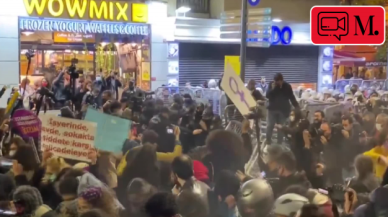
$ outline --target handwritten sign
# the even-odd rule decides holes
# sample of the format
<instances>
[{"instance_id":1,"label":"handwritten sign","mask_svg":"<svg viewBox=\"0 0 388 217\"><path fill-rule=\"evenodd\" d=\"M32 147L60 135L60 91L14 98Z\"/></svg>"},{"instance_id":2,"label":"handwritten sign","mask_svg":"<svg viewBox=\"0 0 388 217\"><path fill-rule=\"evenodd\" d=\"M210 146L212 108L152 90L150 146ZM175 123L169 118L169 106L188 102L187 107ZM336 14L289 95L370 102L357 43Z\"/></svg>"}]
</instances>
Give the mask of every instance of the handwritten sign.
<instances>
[{"instance_id":1,"label":"handwritten sign","mask_svg":"<svg viewBox=\"0 0 388 217\"><path fill-rule=\"evenodd\" d=\"M65 158L90 162L88 155L90 151L94 149L94 145L95 141L97 125L91 122L72 119L59 117L45 114L46 115L40 115L39 117L42 123L41 142L42 146L41 147L43 151L46 150L52 152L56 156Z\"/></svg>"},{"instance_id":2,"label":"handwritten sign","mask_svg":"<svg viewBox=\"0 0 388 217\"><path fill-rule=\"evenodd\" d=\"M128 137L128 133L131 127L131 121L115 116L105 114L93 109L88 108L85 118L88 121L97 123L97 133L96 138L95 147L105 151L116 153L120 153L124 142Z\"/></svg>"},{"instance_id":3,"label":"handwritten sign","mask_svg":"<svg viewBox=\"0 0 388 217\"><path fill-rule=\"evenodd\" d=\"M241 79L240 78L233 69L230 64L228 64L223 76L221 84L221 86L226 94L230 98L242 115L246 115L250 113L250 108L256 106L256 102L252 96L250 92L245 86Z\"/></svg>"},{"instance_id":4,"label":"handwritten sign","mask_svg":"<svg viewBox=\"0 0 388 217\"><path fill-rule=\"evenodd\" d=\"M30 137L35 138L39 138L41 130L41 122L39 119L32 111L24 109L19 109L14 112L12 119L13 128L15 128L24 139Z\"/></svg>"},{"instance_id":5,"label":"handwritten sign","mask_svg":"<svg viewBox=\"0 0 388 217\"><path fill-rule=\"evenodd\" d=\"M240 74L240 70L241 72L240 68L241 64L240 66L240 56L225 56L224 69L225 72L226 70L226 68L228 64L230 64L235 72L239 77Z\"/></svg>"}]
</instances>

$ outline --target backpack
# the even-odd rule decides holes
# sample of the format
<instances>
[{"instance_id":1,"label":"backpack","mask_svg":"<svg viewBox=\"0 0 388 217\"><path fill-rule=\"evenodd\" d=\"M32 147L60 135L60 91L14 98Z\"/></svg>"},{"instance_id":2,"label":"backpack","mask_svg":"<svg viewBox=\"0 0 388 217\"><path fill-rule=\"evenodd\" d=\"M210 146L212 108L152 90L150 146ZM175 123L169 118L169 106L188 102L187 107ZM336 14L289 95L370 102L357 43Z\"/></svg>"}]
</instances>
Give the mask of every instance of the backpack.
<instances>
[{"instance_id":1,"label":"backpack","mask_svg":"<svg viewBox=\"0 0 388 217\"><path fill-rule=\"evenodd\" d=\"M372 201L366 204L366 208L364 214L364 216L369 217L388 217L388 186L386 185L387 186L377 188L372 194Z\"/></svg>"}]
</instances>

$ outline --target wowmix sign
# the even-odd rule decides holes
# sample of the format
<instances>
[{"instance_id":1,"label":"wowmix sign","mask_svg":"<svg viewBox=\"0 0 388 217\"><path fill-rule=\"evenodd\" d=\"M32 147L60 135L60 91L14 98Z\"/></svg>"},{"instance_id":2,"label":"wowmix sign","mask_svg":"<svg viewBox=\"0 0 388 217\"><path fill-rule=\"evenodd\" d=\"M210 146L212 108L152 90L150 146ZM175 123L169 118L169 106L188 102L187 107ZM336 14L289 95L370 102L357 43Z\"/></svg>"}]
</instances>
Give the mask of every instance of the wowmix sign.
<instances>
[{"instance_id":1,"label":"wowmix sign","mask_svg":"<svg viewBox=\"0 0 388 217\"><path fill-rule=\"evenodd\" d=\"M27 13L31 16L63 18L86 20L90 20L130 22L135 22L144 23L148 22L148 8L146 4L136 3L130 3L122 1L94 0L23 0Z\"/></svg>"}]
</instances>

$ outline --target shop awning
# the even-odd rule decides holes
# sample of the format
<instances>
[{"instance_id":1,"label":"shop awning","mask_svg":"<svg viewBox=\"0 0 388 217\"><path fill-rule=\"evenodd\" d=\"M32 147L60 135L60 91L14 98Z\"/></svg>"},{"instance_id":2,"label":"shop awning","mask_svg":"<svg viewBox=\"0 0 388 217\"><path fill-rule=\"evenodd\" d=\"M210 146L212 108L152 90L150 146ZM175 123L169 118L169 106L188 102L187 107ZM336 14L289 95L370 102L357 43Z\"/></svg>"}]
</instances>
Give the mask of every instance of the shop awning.
<instances>
[{"instance_id":1,"label":"shop awning","mask_svg":"<svg viewBox=\"0 0 388 217\"><path fill-rule=\"evenodd\" d=\"M334 50L333 61L334 64L336 65L355 66L360 66L365 65L365 59L364 57L360 57L349 52Z\"/></svg>"}]
</instances>

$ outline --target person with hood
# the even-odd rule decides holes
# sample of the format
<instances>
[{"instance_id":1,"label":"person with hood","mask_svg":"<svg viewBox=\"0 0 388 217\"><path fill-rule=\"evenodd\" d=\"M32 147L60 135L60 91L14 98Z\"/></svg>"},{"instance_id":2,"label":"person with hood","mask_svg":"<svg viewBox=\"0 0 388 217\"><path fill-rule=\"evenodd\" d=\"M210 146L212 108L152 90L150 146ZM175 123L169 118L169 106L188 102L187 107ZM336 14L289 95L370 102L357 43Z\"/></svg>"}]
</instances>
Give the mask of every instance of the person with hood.
<instances>
[{"instance_id":1,"label":"person with hood","mask_svg":"<svg viewBox=\"0 0 388 217\"><path fill-rule=\"evenodd\" d=\"M284 81L282 73L277 73L274 77L274 81L270 83L270 87L266 93L266 97L269 101L268 106L268 114L267 127L266 140L267 144L271 144L272 140L272 135L275 124L284 124L290 113L291 109L291 103L295 109L299 109L299 105L296 99L290 84ZM283 135L282 131L278 131L277 140L278 144L282 144L283 140Z\"/></svg>"},{"instance_id":2,"label":"person with hood","mask_svg":"<svg viewBox=\"0 0 388 217\"><path fill-rule=\"evenodd\" d=\"M26 186L21 186L17 188L13 194L12 199L13 197L13 203L16 210L17 216L26 217L53 217L55 216L55 212L51 210L51 208L43 203L42 197L41 196L39 190L33 187L25 185Z\"/></svg>"}]
</instances>

